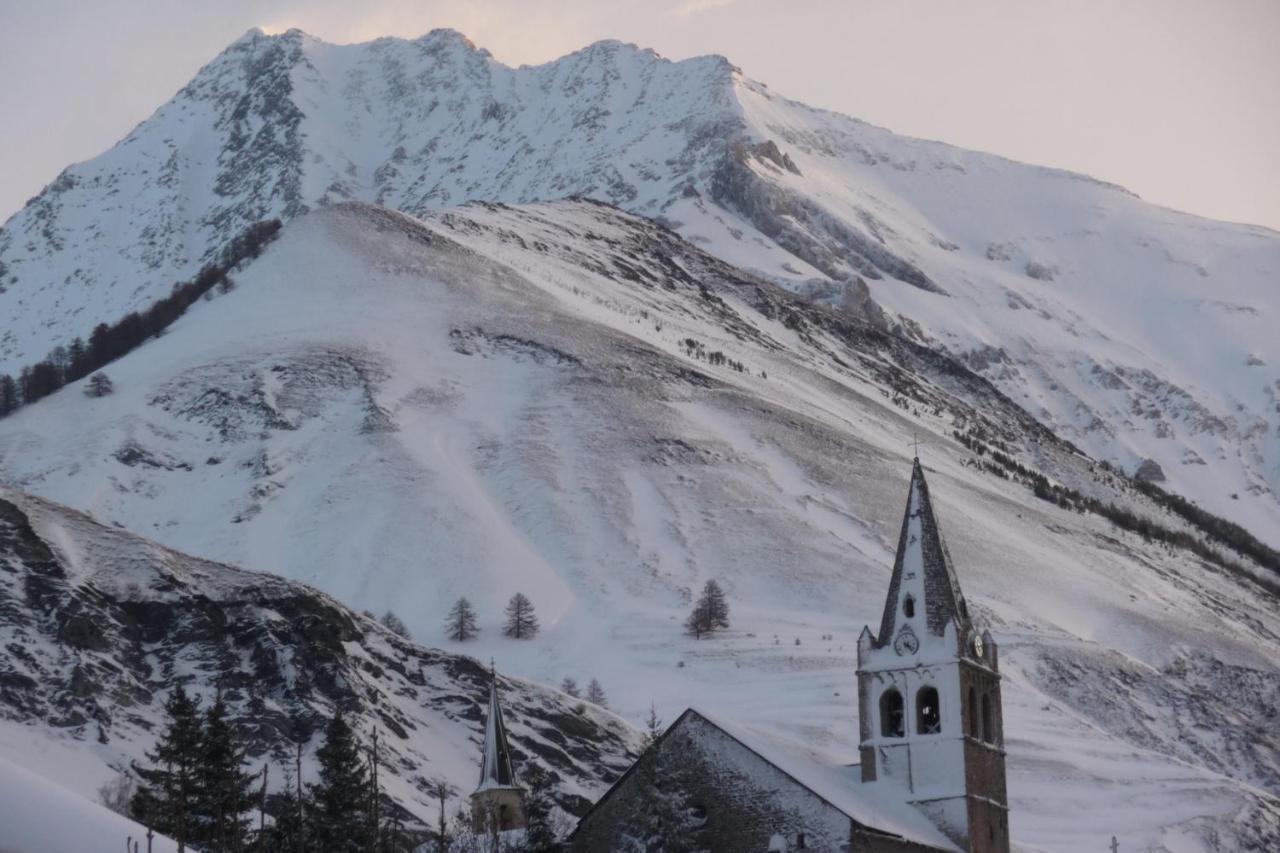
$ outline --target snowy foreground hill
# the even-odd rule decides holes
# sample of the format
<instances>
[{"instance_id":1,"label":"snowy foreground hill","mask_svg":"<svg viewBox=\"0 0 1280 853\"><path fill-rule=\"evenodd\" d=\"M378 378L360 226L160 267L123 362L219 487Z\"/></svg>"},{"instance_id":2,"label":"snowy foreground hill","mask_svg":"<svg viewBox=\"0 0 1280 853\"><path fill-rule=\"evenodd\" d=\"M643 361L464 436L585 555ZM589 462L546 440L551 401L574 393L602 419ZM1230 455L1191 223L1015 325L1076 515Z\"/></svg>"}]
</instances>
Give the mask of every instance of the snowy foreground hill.
<instances>
[{"instance_id":1,"label":"snowy foreground hill","mask_svg":"<svg viewBox=\"0 0 1280 853\"><path fill-rule=\"evenodd\" d=\"M295 31L269 36L255 29L227 48L170 101L109 152L66 170L0 230L0 315L10 319L0 334L0 371L12 371L169 291L249 223L357 198L420 215L470 200L522 202L586 195L665 221L723 259L815 298L866 313L963 360L1059 435L1130 472L1151 458L1173 488L1280 546L1280 300L1280 235L1267 229L1208 221L1149 205L1120 188L1076 175L905 137L782 98L717 56L674 63L631 45L605 41L539 67L508 68L452 30L339 47Z\"/></svg>"},{"instance_id":2,"label":"snowy foreground hill","mask_svg":"<svg viewBox=\"0 0 1280 853\"><path fill-rule=\"evenodd\" d=\"M300 727L308 733L303 772L309 783L316 780L312 759L325 719L341 706L365 737L376 727L387 755L382 772L386 791L423 824L434 822L439 804L425 793L428 779L445 779L466 794L476 781L489 677L486 664L409 643L308 586L184 555L94 521L80 513L0 487L0 811L0 851L77 853L117 847L141 828L75 797L96 798L96 789L135 759L143 762L163 719L162 704L177 677L207 702L221 689L246 737L251 771L270 762L277 787L291 764ZM569 811L582 812L629 763L639 746L639 733L612 714L553 690L499 676L513 748L523 762L536 762L554 774L556 798Z\"/></svg>"},{"instance_id":3,"label":"snowy foreground hill","mask_svg":"<svg viewBox=\"0 0 1280 853\"><path fill-rule=\"evenodd\" d=\"M456 680L427 681L475 708L479 675L454 653L497 658L500 669L545 684L598 677L620 714L638 722L652 701L669 721L687 705L807 743L838 761L856 759L855 638L881 614L916 436L963 588L978 619L990 625L1001 646L1012 836L1022 850L1103 850L1114 834L1126 850L1265 850L1280 837L1280 609L1275 574L1225 550L1054 435L979 375L934 350L729 266L657 224L590 201L565 201L516 207L478 203L418 219L361 203L336 206L295 218L260 258L235 273L236 288L197 304L164 334L108 367L117 393L90 399L74 384L0 422L0 479L189 553L303 580L357 609L395 610L436 654L404 646L320 596L311 597L360 642L354 660L404 654L453 672ZM1035 498L1025 478L990 461L995 449L1069 487L1207 544L1226 561L1142 539L1097 516ZM50 740L103 762L146 741L124 714L112 714L123 733L98 746L95 723L60 727L55 711L16 714L10 702L4 712L48 729ZM461 768L472 756L473 716L416 729L403 749ZM714 577L728 592L734 630L697 642L680 633L692 592ZM517 590L531 597L544 627L533 641L505 640L498 631L502 604ZM631 743L626 732L601 713L591 727L618 746L572 777L586 796ZM441 619L460 594L477 603L483 634L472 643L448 645ZM187 570L192 589L217 574L217 589L297 586L200 563ZM135 541L36 500L8 497L14 503L110 541ZM565 708L554 694L512 684L526 707ZM49 545L77 560L80 538L48 533ZM412 721L425 711L396 695L391 706Z\"/></svg>"}]
</instances>

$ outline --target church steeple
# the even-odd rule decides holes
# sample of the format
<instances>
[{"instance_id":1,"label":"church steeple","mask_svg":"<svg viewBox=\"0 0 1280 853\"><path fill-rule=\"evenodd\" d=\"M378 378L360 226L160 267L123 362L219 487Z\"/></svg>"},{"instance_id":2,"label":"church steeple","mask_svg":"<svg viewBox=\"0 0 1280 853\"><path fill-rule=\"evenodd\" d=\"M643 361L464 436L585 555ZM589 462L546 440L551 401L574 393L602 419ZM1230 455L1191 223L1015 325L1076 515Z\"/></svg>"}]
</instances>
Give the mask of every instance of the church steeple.
<instances>
[{"instance_id":1,"label":"church steeple","mask_svg":"<svg viewBox=\"0 0 1280 853\"><path fill-rule=\"evenodd\" d=\"M989 631L977 632L969 615L932 503L922 466L916 458L913 467L892 575L878 634L864 627L858 646L858 673L861 773L864 782L885 782L901 788L909 801L926 814L967 853L1009 853L1005 767L998 653Z\"/></svg>"},{"instance_id":2,"label":"church steeple","mask_svg":"<svg viewBox=\"0 0 1280 853\"><path fill-rule=\"evenodd\" d=\"M479 782L471 797L473 824L477 834L492 834L525 826L523 794L514 771L500 702L496 672L491 663L488 705L485 722L485 733Z\"/></svg>"},{"instance_id":3,"label":"church steeple","mask_svg":"<svg viewBox=\"0 0 1280 853\"><path fill-rule=\"evenodd\" d=\"M891 642L900 623L914 632L922 629L936 637L943 637L948 622L955 620L957 629L966 636L972 629L966 605L953 569L952 562L934 512L922 466L915 458L892 576L876 644L880 648Z\"/></svg>"}]
</instances>

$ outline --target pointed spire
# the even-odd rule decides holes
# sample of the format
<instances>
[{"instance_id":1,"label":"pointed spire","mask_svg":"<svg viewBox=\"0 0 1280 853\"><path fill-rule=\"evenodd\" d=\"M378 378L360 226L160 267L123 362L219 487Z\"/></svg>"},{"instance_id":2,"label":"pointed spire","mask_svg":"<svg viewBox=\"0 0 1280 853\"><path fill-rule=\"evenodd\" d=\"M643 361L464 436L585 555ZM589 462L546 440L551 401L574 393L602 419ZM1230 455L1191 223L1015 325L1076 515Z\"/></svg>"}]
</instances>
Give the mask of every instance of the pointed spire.
<instances>
[{"instance_id":1,"label":"pointed spire","mask_svg":"<svg viewBox=\"0 0 1280 853\"><path fill-rule=\"evenodd\" d=\"M971 627L966 605L958 584L946 546L933 510L922 466L917 457L913 462L912 474L890 587L876 644L881 647L892 641L900 622L907 622L916 631L942 637L949 620L955 619L958 627L967 633Z\"/></svg>"},{"instance_id":2,"label":"pointed spire","mask_svg":"<svg viewBox=\"0 0 1280 853\"><path fill-rule=\"evenodd\" d=\"M496 669L491 659L491 676L481 772L477 791L496 788L509 788L516 787L516 781L512 766L505 727L499 702Z\"/></svg>"}]
</instances>

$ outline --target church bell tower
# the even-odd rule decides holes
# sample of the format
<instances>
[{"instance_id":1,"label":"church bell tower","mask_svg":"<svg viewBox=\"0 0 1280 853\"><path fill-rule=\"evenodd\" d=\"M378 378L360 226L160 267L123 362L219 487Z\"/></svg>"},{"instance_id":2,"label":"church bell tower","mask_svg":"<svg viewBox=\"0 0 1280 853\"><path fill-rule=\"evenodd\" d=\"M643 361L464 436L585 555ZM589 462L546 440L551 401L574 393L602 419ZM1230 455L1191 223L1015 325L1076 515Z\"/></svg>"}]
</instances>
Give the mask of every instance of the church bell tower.
<instances>
[{"instance_id":1,"label":"church bell tower","mask_svg":"<svg viewBox=\"0 0 1280 853\"><path fill-rule=\"evenodd\" d=\"M894 567L878 634L864 626L858 645L861 773L864 782L882 781L904 789L907 800L927 815L964 850L973 853L1006 853L1010 850L998 650L988 631L980 631L972 623L932 507L923 469L915 459Z\"/></svg>"},{"instance_id":2,"label":"church bell tower","mask_svg":"<svg viewBox=\"0 0 1280 853\"><path fill-rule=\"evenodd\" d=\"M481 769L478 785L470 797L472 812L473 830L480 836L492 835L496 838L499 833L526 826L526 821L523 806L523 791L518 783L514 772L507 739L507 734L499 700L496 672L492 667Z\"/></svg>"}]
</instances>

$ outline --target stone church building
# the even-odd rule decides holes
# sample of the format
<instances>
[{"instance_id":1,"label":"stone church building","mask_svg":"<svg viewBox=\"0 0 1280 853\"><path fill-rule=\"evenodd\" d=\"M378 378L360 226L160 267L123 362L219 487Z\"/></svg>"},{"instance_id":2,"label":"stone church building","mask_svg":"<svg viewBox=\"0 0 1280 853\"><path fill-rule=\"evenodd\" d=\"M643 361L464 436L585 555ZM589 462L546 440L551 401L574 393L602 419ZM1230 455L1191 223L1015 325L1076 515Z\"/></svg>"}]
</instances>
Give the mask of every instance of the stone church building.
<instances>
[{"instance_id":1,"label":"stone church building","mask_svg":"<svg viewBox=\"0 0 1280 853\"><path fill-rule=\"evenodd\" d=\"M864 628L858 643L860 764L842 766L803 746L690 708L666 730L580 821L568 844L575 853L608 853L640 825L653 826L655 819L689 821L701 848L716 853L780 853L784 851L965 851L969 853L1007 853L1010 849L998 655L990 634L973 625L932 507L924 472L915 460L892 576L879 630Z\"/></svg>"}]
</instances>

